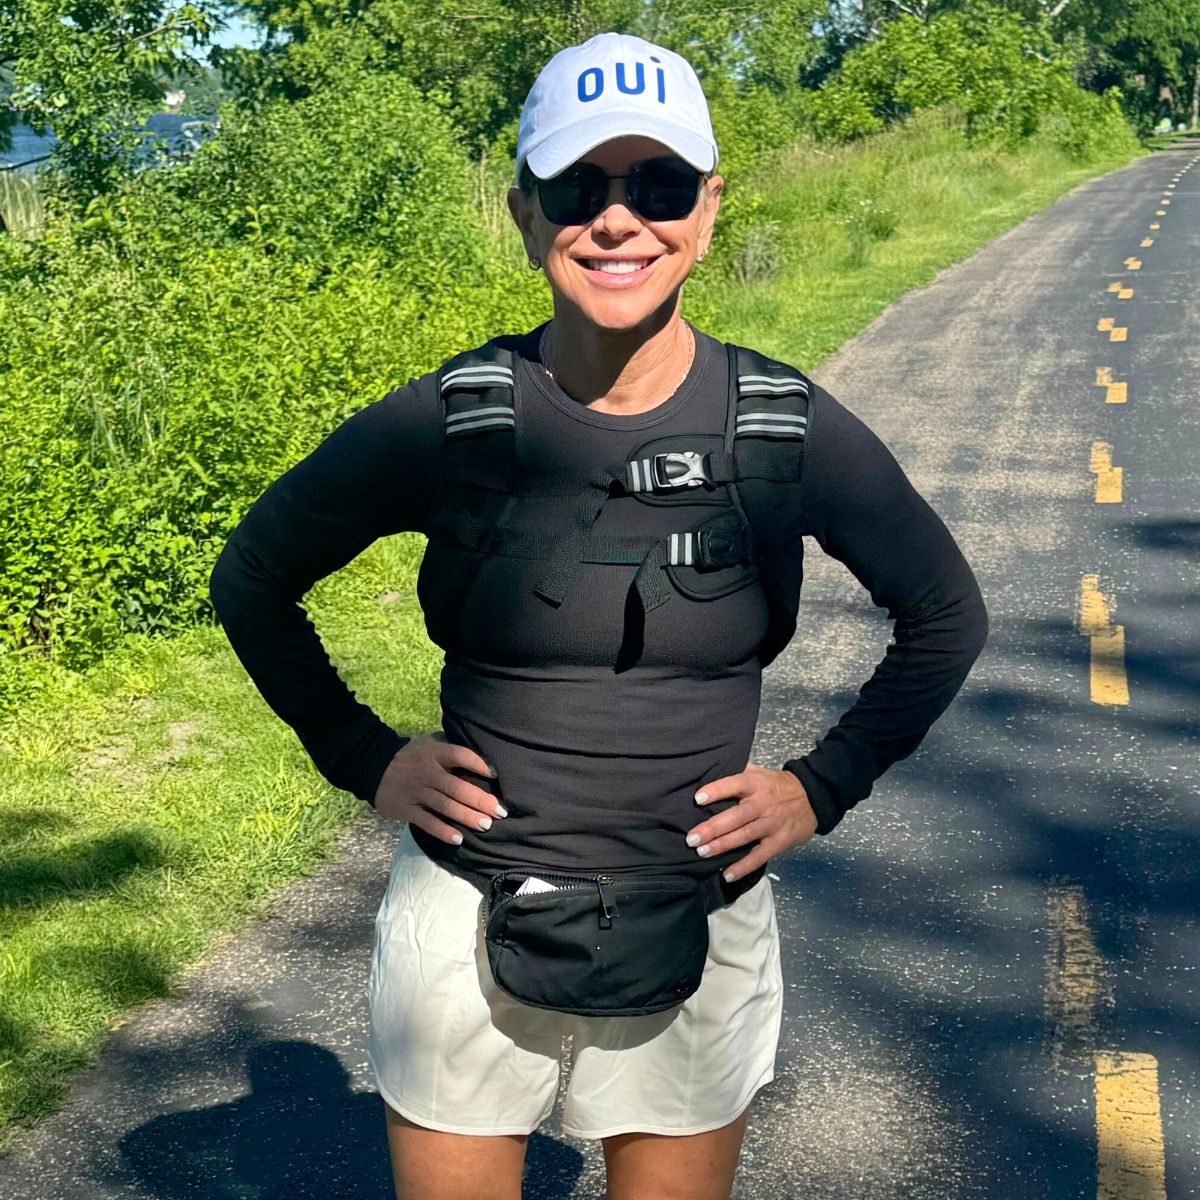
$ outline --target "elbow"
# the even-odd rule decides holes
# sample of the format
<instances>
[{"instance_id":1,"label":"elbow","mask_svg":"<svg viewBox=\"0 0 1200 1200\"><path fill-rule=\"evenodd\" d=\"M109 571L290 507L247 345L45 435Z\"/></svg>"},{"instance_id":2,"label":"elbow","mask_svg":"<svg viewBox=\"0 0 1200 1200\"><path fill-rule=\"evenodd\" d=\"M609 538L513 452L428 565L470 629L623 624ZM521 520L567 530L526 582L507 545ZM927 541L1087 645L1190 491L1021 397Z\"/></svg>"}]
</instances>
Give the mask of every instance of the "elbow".
<instances>
[{"instance_id":1,"label":"elbow","mask_svg":"<svg viewBox=\"0 0 1200 1200\"><path fill-rule=\"evenodd\" d=\"M245 593L248 581L246 564L235 537L229 537L213 564L208 577L208 596L214 610L224 625L225 615Z\"/></svg>"},{"instance_id":2,"label":"elbow","mask_svg":"<svg viewBox=\"0 0 1200 1200\"><path fill-rule=\"evenodd\" d=\"M214 610L219 616L224 599L227 595L230 585L230 576L228 551L229 543L227 542L215 560L209 574L208 581L208 596Z\"/></svg>"},{"instance_id":3,"label":"elbow","mask_svg":"<svg viewBox=\"0 0 1200 1200\"><path fill-rule=\"evenodd\" d=\"M989 613L982 594L976 586L966 602L967 613L965 637L965 656L968 662L968 666L973 665L981 654L987 643L990 631L990 622Z\"/></svg>"}]
</instances>

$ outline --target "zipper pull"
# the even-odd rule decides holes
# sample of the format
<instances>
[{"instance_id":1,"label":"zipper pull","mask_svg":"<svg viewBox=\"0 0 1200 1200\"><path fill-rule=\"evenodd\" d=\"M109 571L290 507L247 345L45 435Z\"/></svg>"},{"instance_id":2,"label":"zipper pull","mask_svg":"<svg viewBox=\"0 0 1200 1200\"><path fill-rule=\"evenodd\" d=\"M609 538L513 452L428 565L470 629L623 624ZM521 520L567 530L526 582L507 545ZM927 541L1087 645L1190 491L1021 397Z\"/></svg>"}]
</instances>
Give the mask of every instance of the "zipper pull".
<instances>
[{"instance_id":1,"label":"zipper pull","mask_svg":"<svg viewBox=\"0 0 1200 1200\"><path fill-rule=\"evenodd\" d=\"M615 880L612 876L602 875L597 877L597 884L603 911L602 928L610 928L613 916L618 915L618 911L615 896L610 885L615 884Z\"/></svg>"}]
</instances>

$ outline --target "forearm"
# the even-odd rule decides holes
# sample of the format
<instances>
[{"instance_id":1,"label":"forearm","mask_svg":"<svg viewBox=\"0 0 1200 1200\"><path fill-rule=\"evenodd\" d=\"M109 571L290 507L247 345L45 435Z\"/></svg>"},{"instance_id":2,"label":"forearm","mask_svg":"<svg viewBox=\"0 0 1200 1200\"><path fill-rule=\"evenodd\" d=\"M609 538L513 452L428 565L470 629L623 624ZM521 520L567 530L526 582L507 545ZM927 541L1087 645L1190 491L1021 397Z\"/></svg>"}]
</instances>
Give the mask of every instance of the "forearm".
<instances>
[{"instance_id":1,"label":"forearm","mask_svg":"<svg viewBox=\"0 0 1200 1200\"><path fill-rule=\"evenodd\" d=\"M987 639L988 616L976 579L963 560L958 569L936 597L924 607L896 618L893 642L859 694L857 701L808 754L782 764L802 782L818 819L817 833L830 833L850 808L870 795L874 784L891 765L911 754L958 693Z\"/></svg>"}]
</instances>

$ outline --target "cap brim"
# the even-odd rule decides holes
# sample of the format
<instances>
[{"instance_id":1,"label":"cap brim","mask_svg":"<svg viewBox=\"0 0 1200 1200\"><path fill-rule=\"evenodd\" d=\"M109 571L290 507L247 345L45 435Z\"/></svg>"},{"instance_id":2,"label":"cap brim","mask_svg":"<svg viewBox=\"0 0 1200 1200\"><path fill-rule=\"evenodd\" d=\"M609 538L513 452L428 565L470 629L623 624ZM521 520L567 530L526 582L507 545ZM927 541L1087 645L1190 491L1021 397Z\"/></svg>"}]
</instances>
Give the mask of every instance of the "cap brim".
<instances>
[{"instance_id":1,"label":"cap brim","mask_svg":"<svg viewBox=\"0 0 1200 1200\"><path fill-rule=\"evenodd\" d=\"M534 175L543 179L552 178L598 145L621 136L638 135L649 137L664 144L699 171L706 172L712 170L716 163L715 146L702 136L667 122L644 110L615 111L610 110L556 131L529 152L525 160Z\"/></svg>"}]
</instances>

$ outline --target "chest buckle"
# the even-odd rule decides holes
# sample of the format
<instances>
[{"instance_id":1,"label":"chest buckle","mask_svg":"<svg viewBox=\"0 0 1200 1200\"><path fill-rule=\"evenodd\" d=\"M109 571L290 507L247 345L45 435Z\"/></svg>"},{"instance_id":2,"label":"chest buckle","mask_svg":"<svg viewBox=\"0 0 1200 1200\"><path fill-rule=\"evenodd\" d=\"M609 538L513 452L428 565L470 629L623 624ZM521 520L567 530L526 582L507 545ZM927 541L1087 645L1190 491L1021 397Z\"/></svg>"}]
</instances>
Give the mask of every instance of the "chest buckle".
<instances>
[{"instance_id":1,"label":"chest buckle","mask_svg":"<svg viewBox=\"0 0 1200 1200\"><path fill-rule=\"evenodd\" d=\"M700 486L709 480L704 468L704 455L695 451L670 451L654 454L653 459L653 482L655 487L670 488L685 486L690 487Z\"/></svg>"}]
</instances>

